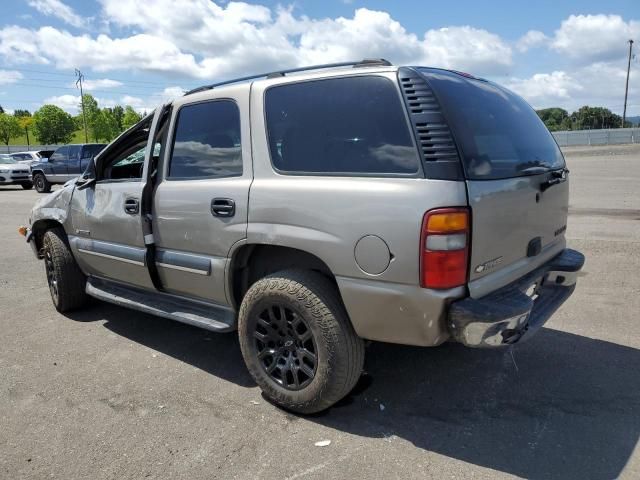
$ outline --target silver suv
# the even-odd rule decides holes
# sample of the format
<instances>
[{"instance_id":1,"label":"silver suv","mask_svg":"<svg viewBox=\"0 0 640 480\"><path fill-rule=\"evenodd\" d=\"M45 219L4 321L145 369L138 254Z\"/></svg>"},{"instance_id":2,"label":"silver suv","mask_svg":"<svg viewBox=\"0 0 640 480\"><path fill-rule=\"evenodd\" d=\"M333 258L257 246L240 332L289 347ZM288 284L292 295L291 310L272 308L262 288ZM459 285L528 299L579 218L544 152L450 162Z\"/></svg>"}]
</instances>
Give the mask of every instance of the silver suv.
<instances>
[{"instance_id":1,"label":"silver suv","mask_svg":"<svg viewBox=\"0 0 640 480\"><path fill-rule=\"evenodd\" d=\"M238 330L243 357L252 376L271 401L293 412L312 413L328 408L351 390L362 372L366 339L430 347L452 340L470 347L501 347L529 338L571 294L585 257L566 247L565 235L568 204L568 171L557 144L530 106L507 89L468 74L433 68L392 66L382 59L271 73L200 88L160 107L110 144L89 165L83 176L36 203L24 232L38 258L43 258L53 303L61 313L83 306L88 296L218 332Z\"/></svg>"}]
</instances>

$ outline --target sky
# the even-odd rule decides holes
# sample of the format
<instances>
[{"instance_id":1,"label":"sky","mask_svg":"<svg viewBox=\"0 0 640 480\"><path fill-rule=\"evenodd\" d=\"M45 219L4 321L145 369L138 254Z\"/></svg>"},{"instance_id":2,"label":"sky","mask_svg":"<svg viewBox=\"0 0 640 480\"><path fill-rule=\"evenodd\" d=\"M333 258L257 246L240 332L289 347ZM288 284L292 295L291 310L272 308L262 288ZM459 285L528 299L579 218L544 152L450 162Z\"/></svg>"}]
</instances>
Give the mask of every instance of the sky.
<instances>
[{"instance_id":1,"label":"sky","mask_svg":"<svg viewBox=\"0 0 640 480\"><path fill-rule=\"evenodd\" d=\"M49 102L75 115L80 98L75 81L75 69L83 71L85 91L94 95L101 106L130 105L142 112L197 86L235 77L298 66L383 57L398 65L426 65L464 71L493 80L521 94L535 109L558 106L572 111L583 105L604 106L620 114L623 106L629 38L635 40L629 87L628 115L640 115L640 10L637 0L520 1L516 0L435 2L427 0L309 0L242 2L195 0L4 0L0 22L0 104L5 110L26 109L32 111Z\"/></svg>"}]
</instances>

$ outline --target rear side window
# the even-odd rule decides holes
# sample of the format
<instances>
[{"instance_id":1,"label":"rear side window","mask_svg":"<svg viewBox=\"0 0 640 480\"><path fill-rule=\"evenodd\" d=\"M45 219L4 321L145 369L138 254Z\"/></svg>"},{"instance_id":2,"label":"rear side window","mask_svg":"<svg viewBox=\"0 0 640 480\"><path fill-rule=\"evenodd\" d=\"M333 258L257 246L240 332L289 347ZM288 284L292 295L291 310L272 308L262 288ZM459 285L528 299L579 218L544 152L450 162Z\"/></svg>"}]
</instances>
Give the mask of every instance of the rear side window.
<instances>
[{"instance_id":1,"label":"rear side window","mask_svg":"<svg viewBox=\"0 0 640 480\"><path fill-rule=\"evenodd\" d=\"M103 150L106 145L102 144L97 144L95 145L87 145L83 146L82 153L82 157L83 159L95 157L99 152Z\"/></svg>"},{"instance_id":2,"label":"rear side window","mask_svg":"<svg viewBox=\"0 0 640 480\"><path fill-rule=\"evenodd\" d=\"M61 147L55 151L51 157L50 156L51 161L66 161L68 157L68 155L69 147L65 146Z\"/></svg>"},{"instance_id":3,"label":"rear side window","mask_svg":"<svg viewBox=\"0 0 640 480\"><path fill-rule=\"evenodd\" d=\"M413 143L399 95L393 82L381 76L367 76L311 81L272 87L266 91L265 104L269 146L273 165L279 171L292 173L369 175L384 174L416 175L419 168L417 151Z\"/></svg>"},{"instance_id":4,"label":"rear side window","mask_svg":"<svg viewBox=\"0 0 640 480\"><path fill-rule=\"evenodd\" d=\"M69 155L69 160L79 160L82 147L81 145L72 145L70 147L69 145L69 150L68 157Z\"/></svg>"},{"instance_id":5,"label":"rear side window","mask_svg":"<svg viewBox=\"0 0 640 480\"><path fill-rule=\"evenodd\" d=\"M240 116L238 108L234 101L227 100L214 101L183 106L178 113L173 146L168 173L168 178L179 179L212 178L238 176L242 175L241 141L240 132Z\"/></svg>"},{"instance_id":6,"label":"rear side window","mask_svg":"<svg viewBox=\"0 0 640 480\"><path fill-rule=\"evenodd\" d=\"M489 82L477 79L470 79L454 73L427 69L421 69L437 96L442 106L449 125L461 150L466 177L470 179L496 179L523 176L543 168L557 169L564 166L564 159L554 139L533 109L521 98L508 90Z\"/></svg>"}]
</instances>

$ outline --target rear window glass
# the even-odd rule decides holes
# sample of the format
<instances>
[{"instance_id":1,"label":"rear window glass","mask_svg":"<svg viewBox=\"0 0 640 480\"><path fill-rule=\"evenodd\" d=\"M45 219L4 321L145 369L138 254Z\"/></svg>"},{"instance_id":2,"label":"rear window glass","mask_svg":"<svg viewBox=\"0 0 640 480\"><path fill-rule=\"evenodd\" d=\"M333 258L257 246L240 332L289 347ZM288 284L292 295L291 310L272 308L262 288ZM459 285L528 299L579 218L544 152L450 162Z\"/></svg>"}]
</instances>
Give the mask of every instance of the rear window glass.
<instances>
[{"instance_id":1,"label":"rear window glass","mask_svg":"<svg viewBox=\"0 0 640 480\"><path fill-rule=\"evenodd\" d=\"M266 93L265 103L269 145L273 166L280 171L301 174L362 174L366 175L387 174L414 174L419 170L417 151L412 141L398 93L393 83L384 77L376 76L366 76L303 82L270 88Z\"/></svg>"},{"instance_id":2,"label":"rear window glass","mask_svg":"<svg viewBox=\"0 0 640 480\"><path fill-rule=\"evenodd\" d=\"M522 98L503 88L485 81L466 78L454 73L433 71L428 69L422 69L441 104L450 127L461 150L466 177L470 179L494 179L514 177L534 173L542 167L556 169L564 166L563 157L554 139L533 109Z\"/></svg>"}]
</instances>

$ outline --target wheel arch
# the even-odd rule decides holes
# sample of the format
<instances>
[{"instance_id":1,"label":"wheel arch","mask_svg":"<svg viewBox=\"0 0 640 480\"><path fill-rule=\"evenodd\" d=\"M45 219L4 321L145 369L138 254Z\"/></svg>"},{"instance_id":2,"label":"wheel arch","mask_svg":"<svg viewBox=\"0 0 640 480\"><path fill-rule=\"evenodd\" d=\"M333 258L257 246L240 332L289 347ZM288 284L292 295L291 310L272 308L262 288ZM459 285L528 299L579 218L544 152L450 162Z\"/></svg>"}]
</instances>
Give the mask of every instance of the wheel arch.
<instances>
[{"instance_id":1,"label":"wheel arch","mask_svg":"<svg viewBox=\"0 0 640 480\"><path fill-rule=\"evenodd\" d=\"M31 227L33 234L33 240L35 243L38 252L40 252L42 248L42 243L44 235L47 231L55 228L59 228L64 232L64 227L62 223L57 220L49 218L45 218L34 221ZM40 254L37 255L40 257ZM65 234L66 237L66 231Z\"/></svg>"},{"instance_id":2,"label":"wheel arch","mask_svg":"<svg viewBox=\"0 0 640 480\"><path fill-rule=\"evenodd\" d=\"M278 271L295 268L316 271L330 280L335 286L339 296L341 296L334 274L325 262L320 258L312 253L292 247L263 244L245 244L238 247L231 256L228 271L229 277L227 283L229 298L233 305L238 309L246 292L252 284L259 279Z\"/></svg>"}]
</instances>

